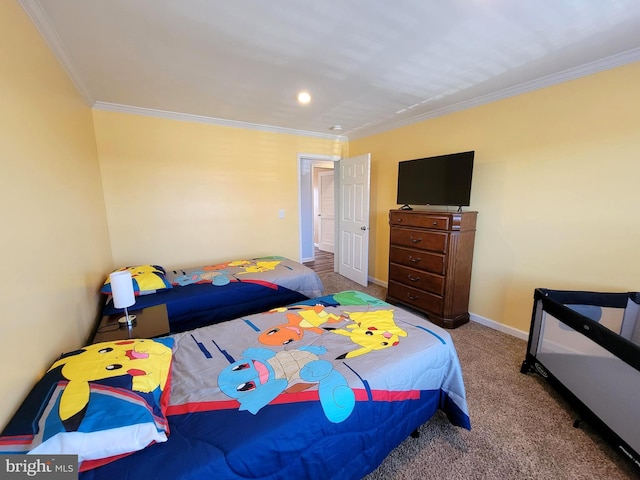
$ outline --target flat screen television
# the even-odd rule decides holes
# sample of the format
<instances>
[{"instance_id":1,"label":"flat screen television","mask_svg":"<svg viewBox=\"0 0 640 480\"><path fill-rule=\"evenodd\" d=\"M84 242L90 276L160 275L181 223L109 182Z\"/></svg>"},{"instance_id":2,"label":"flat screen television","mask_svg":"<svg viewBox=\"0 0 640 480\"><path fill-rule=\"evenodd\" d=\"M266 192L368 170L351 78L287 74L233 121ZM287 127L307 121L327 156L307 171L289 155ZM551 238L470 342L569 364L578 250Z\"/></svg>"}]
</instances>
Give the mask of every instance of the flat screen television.
<instances>
[{"instance_id":1,"label":"flat screen television","mask_svg":"<svg viewBox=\"0 0 640 480\"><path fill-rule=\"evenodd\" d=\"M410 209L410 205L465 206L470 206L470 200L474 155L474 151L457 153L403 161L399 161L398 173L397 203L403 205L403 209Z\"/></svg>"}]
</instances>

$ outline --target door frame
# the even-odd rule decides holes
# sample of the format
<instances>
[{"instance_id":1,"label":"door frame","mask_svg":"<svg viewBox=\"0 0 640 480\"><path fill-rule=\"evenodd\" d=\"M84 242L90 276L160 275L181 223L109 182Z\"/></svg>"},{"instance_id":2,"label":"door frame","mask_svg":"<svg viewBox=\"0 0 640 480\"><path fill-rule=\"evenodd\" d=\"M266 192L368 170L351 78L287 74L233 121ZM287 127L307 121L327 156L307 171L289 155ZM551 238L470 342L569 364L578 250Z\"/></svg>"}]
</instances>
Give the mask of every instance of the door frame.
<instances>
[{"instance_id":1,"label":"door frame","mask_svg":"<svg viewBox=\"0 0 640 480\"><path fill-rule=\"evenodd\" d=\"M342 158L339 156L298 153L297 157L298 179L298 213L299 227L298 231L299 243L299 259L300 263L315 260L313 236L313 189L312 168L313 162L328 161L337 162ZM336 201L339 200L337 185L336 186Z\"/></svg>"}]
</instances>

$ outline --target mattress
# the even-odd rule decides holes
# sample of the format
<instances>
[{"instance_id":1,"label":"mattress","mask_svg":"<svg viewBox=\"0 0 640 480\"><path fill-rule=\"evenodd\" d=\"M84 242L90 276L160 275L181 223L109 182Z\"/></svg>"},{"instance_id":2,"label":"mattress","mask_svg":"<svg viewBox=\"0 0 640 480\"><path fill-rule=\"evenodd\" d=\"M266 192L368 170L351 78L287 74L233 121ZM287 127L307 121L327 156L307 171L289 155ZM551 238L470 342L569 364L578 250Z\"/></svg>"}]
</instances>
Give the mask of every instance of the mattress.
<instances>
[{"instance_id":1,"label":"mattress","mask_svg":"<svg viewBox=\"0 0 640 480\"><path fill-rule=\"evenodd\" d=\"M359 292L347 291L223 323L173 335L174 347L170 400L167 415L171 434L167 442L156 444L111 464L83 473L82 479L143 478L194 479L198 478L237 479L333 478L358 479L375 469L392 449L439 410L444 411L451 422L463 428L470 428L463 377L455 348L448 332L411 313Z\"/></svg>"},{"instance_id":2,"label":"mattress","mask_svg":"<svg viewBox=\"0 0 640 480\"><path fill-rule=\"evenodd\" d=\"M262 311L275 307L323 295L323 285L317 274L306 266L286 258L277 256L270 256L227 262L215 265L167 270L166 277L172 288L158 291L152 294L137 296L135 305L129 309L134 314L135 310L165 303L171 332L176 333ZM114 307L109 299L103 307L102 315L114 315L123 311Z\"/></svg>"}]
</instances>

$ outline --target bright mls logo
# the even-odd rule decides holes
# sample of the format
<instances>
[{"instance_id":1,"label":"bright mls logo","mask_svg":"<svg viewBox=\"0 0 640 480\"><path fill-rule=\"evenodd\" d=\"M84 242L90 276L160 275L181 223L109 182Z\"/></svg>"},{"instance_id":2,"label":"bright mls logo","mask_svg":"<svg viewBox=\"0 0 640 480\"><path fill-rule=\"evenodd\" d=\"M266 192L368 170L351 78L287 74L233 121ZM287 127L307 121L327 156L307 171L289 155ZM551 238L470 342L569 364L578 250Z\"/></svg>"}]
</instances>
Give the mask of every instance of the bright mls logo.
<instances>
[{"instance_id":1,"label":"bright mls logo","mask_svg":"<svg viewBox=\"0 0 640 480\"><path fill-rule=\"evenodd\" d=\"M76 480L78 477L77 473L78 459L78 455L0 455L0 478L9 480L28 479L71 480Z\"/></svg>"}]
</instances>

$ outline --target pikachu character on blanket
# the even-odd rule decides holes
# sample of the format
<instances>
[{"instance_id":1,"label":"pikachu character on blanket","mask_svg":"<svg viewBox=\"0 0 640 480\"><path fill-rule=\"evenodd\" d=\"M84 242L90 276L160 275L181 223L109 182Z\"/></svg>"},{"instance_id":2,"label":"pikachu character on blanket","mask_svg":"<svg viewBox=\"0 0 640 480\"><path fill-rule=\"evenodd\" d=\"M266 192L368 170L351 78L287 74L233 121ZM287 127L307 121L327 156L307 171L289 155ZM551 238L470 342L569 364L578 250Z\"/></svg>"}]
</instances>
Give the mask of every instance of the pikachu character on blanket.
<instances>
[{"instance_id":1,"label":"pikachu character on blanket","mask_svg":"<svg viewBox=\"0 0 640 480\"><path fill-rule=\"evenodd\" d=\"M373 310L375 311L345 313L354 323L346 326L346 329L333 329L329 327L323 327L335 334L347 336L355 343L361 347L355 350L339 355L336 359L352 358L377 350L386 349L400 344L400 337L406 337L407 333L395 324L393 316L393 310Z\"/></svg>"},{"instance_id":2,"label":"pikachu character on blanket","mask_svg":"<svg viewBox=\"0 0 640 480\"><path fill-rule=\"evenodd\" d=\"M136 339L100 343L87 346L62 358L54 363L50 371L62 365L61 374L69 382L62 393L59 409L60 419L65 425L79 423L88 404L90 400L90 382L102 380L124 375L131 375L131 390L146 393L150 393L157 389L164 390L172 356L172 349L162 343L151 340Z\"/></svg>"}]
</instances>

